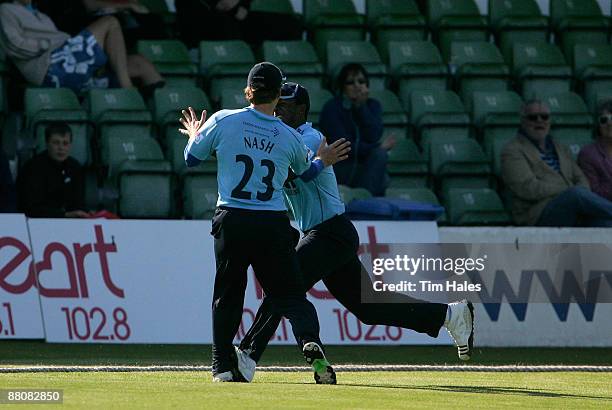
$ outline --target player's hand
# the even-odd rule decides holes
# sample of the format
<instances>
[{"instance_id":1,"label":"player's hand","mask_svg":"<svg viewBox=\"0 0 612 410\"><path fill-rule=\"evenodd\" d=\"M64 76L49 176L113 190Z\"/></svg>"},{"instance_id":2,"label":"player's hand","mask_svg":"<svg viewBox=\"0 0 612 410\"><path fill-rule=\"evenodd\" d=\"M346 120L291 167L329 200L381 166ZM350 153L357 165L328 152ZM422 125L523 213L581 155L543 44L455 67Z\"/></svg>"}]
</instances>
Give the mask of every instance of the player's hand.
<instances>
[{"instance_id":1,"label":"player's hand","mask_svg":"<svg viewBox=\"0 0 612 410\"><path fill-rule=\"evenodd\" d=\"M183 118L179 119L184 128L179 128L179 132L187 136L192 139L202 132L206 118L207 113L205 109L202 111L200 119L198 120L195 112L192 107L189 107L188 110L181 110Z\"/></svg>"},{"instance_id":2,"label":"player's hand","mask_svg":"<svg viewBox=\"0 0 612 410\"><path fill-rule=\"evenodd\" d=\"M348 154L351 150L350 146L350 142L343 138L336 141L330 145L327 144L325 137L322 140L317 152L317 156L321 159L326 167L348 158Z\"/></svg>"}]
</instances>

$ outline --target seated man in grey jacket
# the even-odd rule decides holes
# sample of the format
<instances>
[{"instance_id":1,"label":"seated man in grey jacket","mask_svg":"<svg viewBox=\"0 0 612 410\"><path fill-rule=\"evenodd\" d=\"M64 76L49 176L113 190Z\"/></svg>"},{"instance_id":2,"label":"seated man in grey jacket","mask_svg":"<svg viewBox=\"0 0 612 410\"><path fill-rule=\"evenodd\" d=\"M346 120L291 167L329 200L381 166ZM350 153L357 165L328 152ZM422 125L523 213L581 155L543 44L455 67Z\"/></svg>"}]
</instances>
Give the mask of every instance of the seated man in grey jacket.
<instances>
[{"instance_id":1,"label":"seated man in grey jacket","mask_svg":"<svg viewBox=\"0 0 612 410\"><path fill-rule=\"evenodd\" d=\"M139 55L127 55L123 36L118 20L113 17L103 17L92 23L72 38L66 33L59 31L48 16L37 11L31 0L17 0L0 5L0 46L11 59L28 82L45 87L66 87L78 92L96 87L93 79L96 72L108 62L119 86L124 88L133 87L132 78L137 80L145 89L162 85L164 81L151 62Z\"/></svg>"},{"instance_id":2,"label":"seated man in grey jacket","mask_svg":"<svg viewBox=\"0 0 612 410\"><path fill-rule=\"evenodd\" d=\"M516 223L520 225L537 226L591 226L608 227L612 226L612 203L590 191L588 181L572 157L569 148L557 142L550 134L550 110L546 104L538 100L530 100L525 103L521 113L521 127L516 138L510 141L504 148L501 155L503 180L512 194L512 212Z\"/></svg>"}]
</instances>

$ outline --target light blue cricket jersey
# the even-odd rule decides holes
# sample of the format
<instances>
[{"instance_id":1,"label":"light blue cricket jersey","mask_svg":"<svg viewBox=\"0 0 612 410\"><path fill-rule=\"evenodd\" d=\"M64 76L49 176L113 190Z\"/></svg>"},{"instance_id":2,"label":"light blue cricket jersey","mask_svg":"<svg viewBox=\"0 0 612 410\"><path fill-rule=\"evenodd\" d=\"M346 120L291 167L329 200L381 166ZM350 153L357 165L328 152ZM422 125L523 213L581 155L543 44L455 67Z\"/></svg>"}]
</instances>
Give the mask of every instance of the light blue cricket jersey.
<instances>
[{"instance_id":1,"label":"light blue cricket jersey","mask_svg":"<svg viewBox=\"0 0 612 410\"><path fill-rule=\"evenodd\" d=\"M241 109L218 111L207 120L201 133L187 143L184 154L186 162L189 155L203 161L215 152L218 165L217 179L218 185L218 197L217 206L225 206L245 209L282 211L287 209L283 200L282 189L290 167L297 176L309 169L310 163L309 154L299 134L276 117L266 115L250 107Z\"/></svg>"},{"instance_id":2,"label":"light blue cricket jersey","mask_svg":"<svg viewBox=\"0 0 612 410\"><path fill-rule=\"evenodd\" d=\"M300 230L305 231L335 216L345 212L345 206L340 198L336 178L332 167L325 167L318 176L309 182L305 182L297 178L285 185L285 194ZM321 133L313 128L311 123L305 123L296 130L302 137L304 142L311 152L312 157L317 151L323 137Z\"/></svg>"}]
</instances>

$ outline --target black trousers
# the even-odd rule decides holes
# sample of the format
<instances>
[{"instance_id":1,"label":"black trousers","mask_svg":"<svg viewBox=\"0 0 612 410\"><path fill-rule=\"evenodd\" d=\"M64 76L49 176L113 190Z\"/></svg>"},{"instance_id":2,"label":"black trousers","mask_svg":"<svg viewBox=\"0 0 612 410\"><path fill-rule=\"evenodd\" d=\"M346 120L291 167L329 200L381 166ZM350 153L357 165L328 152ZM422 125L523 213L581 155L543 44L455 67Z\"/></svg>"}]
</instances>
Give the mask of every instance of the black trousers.
<instances>
[{"instance_id":1,"label":"black trousers","mask_svg":"<svg viewBox=\"0 0 612 410\"><path fill-rule=\"evenodd\" d=\"M245 291L247 283L247 270L249 265L253 266L257 278L265 292L271 314L277 317L284 316L289 319L295 337L301 349L304 343L314 341L320 344L318 319L314 307L305 297L305 287L293 245L293 229L285 212L260 211L224 208L216 210L212 224L216 263L216 272L212 310L213 332L213 374L232 370L235 366L236 360L233 344L233 340L241 322Z\"/></svg>"},{"instance_id":2,"label":"black trousers","mask_svg":"<svg viewBox=\"0 0 612 410\"><path fill-rule=\"evenodd\" d=\"M308 231L298 244L296 249L301 270L303 274L307 290L321 279L334 297L346 308L365 324L389 325L410 329L436 337L445 320L447 308L447 304L428 303L397 293L385 298L385 303L362 303L362 297L367 297L369 292L376 297L370 278L357 256L359 241L358 235L351 221L342 214L328 220ZM274 313L271 303L266 296L259 309L254 322L239 346L243 350L251 350L250 355L255 361L259 360L280 322L281 316Z\"/></svg>"}]
</instances>

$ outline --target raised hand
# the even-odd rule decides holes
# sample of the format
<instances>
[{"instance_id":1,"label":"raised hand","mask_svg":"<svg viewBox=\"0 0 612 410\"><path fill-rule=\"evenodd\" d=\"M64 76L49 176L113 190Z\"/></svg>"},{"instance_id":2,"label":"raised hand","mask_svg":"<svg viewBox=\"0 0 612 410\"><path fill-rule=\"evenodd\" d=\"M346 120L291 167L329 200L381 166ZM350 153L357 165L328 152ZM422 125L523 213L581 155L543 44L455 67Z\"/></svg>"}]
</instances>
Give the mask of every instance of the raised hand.
<instances>
[{"instance_id":1,"label":"raised hand","mask_svg":"<svg viewBox=\"0 0 612 410\"><path fill-rule=\"evenodd\" d=\"M185 128L179 128L179 132L187 136L192 139L202 132L206 118L207 113L205 109L202 111L200 119L198 120L195 112L192 107L189 107L188 110L181 110L183 117L179 121L183 126Z\"/></svg>"},{"instance_id":2,"label":"raised hand","mask_svg":"<svg viewBox=\"0 0 612 410\"><path fill-rule=\"evenodd\" d=\"M321 159L326 167L348 158L348 154L351 150L350 145L351 145L350 141L346 141L346 139L342 138L336 141L330 145L327 144L325 137L323 138L317 152L317 156Z\"/></svg>"}]
</instances>

